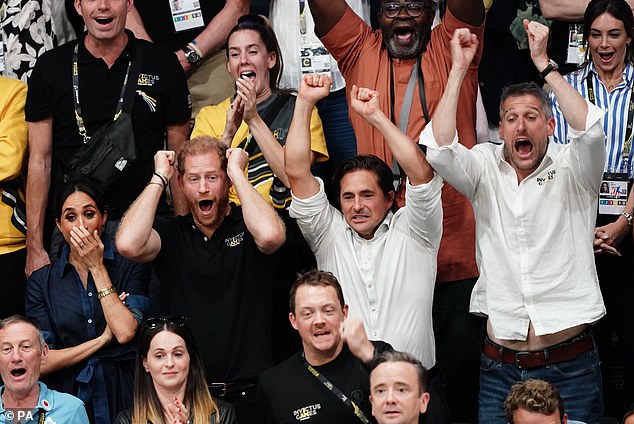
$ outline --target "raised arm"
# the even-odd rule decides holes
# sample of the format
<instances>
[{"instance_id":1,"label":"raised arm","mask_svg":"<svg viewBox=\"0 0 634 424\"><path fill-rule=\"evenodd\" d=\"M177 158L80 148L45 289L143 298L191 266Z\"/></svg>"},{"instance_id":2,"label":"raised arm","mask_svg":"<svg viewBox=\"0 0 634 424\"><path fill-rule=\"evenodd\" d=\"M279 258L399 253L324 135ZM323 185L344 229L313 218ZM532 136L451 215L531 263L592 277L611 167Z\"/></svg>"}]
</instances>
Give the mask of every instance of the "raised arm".
<instances>
[{"instance_id":1,"label":"raised arm","mask_svg":"<svg viewBox=\"0 0 634 424\"><path fill-rule=\"evenodd\" d=\"M241 149L233 148L227 150L227 174L236 190L242 208L243 218L260 251L266 254L274 253L285 241L285 228L281 219L270 204L255 189L248 180L244 170L248 162L248 153Z\"/></svg>"},{"instance_id":2,"label":"raised arm","mask_svg":"<svg viewBox=\"0 0 634 424\"><path fill-rule=\"evenodd\" d=\"M293 195L298 198L303 199L309 198L319 191L319 184L311 172L312 159L310 125L312 111L316 103L329 94L332 81L331 77L321 74L304 75L301 82L292 120L287 137L284 153L285 170Z\"/></svg>"},{"instance_id":3,"label":"raised arm","mask_svg":"<svg viewBox=\"0 0 634 424\"><path fill-rule=\"evenodd\" d=\"M485 14L484 2L480 0L448 0L447 6L455 17L461 21L474 26L478 26L482 24L484 20Z\"/></svg>"},{"instance_id":4,"label":"raised arm","mask_svg":"<svg viewBox=\"0 0 634 424\"><path fill-rule=\"evenodd\" d=\"M419 185L429 182L433 176L433 171L419 147L406 135L399 130L387 117L381 109L379 101L379 92L366 88L358 88L354 84L350 94L352 108L373 126L379 130L385 139L395 158L407 175L412 185Z\"/></svg>"},{"instance_id":5,"label":"raised arm","mask_svg":"<svg viewBox=\"0 0 634 424\"><path fill-rule=\"evenodd\" d=\"M154 155L155 172L147 186L131 206L122 218L116 237L116 247L121 255L133 261L144 263L152 261L159 253L161 246L161 238L153 228L156 209L163 191L165 182L169 181L174 173L175 153L171 151L159 151ZM155 175L159 173L162 177Z\"/></svg>"},{"instance_id":6,"label":"raised arm","mask_svg":"<svg viewBox=\"0 0 634 424\"><path fill-rule=\"evenodd\" d=\"M177 156L183 144L189 135L190 129L190 121L187 120L181 124L171 125L167 126L167 143L168 149L175 152ZM178 184L177 173L174 173L170 181L170 191L175 215L185 215L188 211L185 198L181 191L180 185Z\"/></svg>"},{"instance_id":7,"label":"raised arm","mask_svg":"<svg viewBox=\"0 0 634 424\"><path fill-rule=\"evenodd\" d=\"M456 133L456 115L460 89L462 82L467 74L471 62L476 54L478 47L478 41L476 35L472 34L465 27L454 31L451 43L452 65L445 90L433 115L432 124L433 134L438 146L446 146L451 145Z\"/></svg>"},{"instance_id":8,"label":"raised arm","mask_svg":"<svg viewBox=\"0 0 634 424\"><path fill-rule=\"evenodd\" d=\"M552 71L544 78L559 103L560 108L570 127L581 132L585 129L588 112L587 104L583 97L570 85L566 81L557 71ZM546 50L548 41L549 29L543 24L525 19L523 23L528 36L530 54L534 64L540 73L549 65L549 61Z\"/></svg>"},{"instance_id":9,"label":"raised arm","mask_svg":"<svg viewBox=\"0 0 634 424\"><path fill-rule=\"evenodd\" d=\"M348 6L344 0L309 0L310 9L315 25L315 34L320 37L328 33L343 15Z\"/></svg>"},{"instance_id":10,"label":"raised arm","mask_svg":"<svg viewBox=\"0 0 634 424\"><path fill-rule=\"evenodd\" d=\"M47 208L51 178L52 142L53 122L52 117L41 121L28 123L29 139L29 155L26 194L26 200L27 208L26 212L28 229L26 238L27 254L26 266L25 270L27 277L34 271L50 263L48 255L44 248L43 239L44 232L45 212Z\"/></svg>"},{"instance_id":11,"label":"raised arm","mask_svg":"<svg viewBox=\"0 0 634 424\"><path fill-rule=\"evenodd\" d=\"M554 19L564 21L569 21L574 22L583 20L585 10L590 0L539 0L540 10L545 19Z\"/></svg>"}]
</instances>

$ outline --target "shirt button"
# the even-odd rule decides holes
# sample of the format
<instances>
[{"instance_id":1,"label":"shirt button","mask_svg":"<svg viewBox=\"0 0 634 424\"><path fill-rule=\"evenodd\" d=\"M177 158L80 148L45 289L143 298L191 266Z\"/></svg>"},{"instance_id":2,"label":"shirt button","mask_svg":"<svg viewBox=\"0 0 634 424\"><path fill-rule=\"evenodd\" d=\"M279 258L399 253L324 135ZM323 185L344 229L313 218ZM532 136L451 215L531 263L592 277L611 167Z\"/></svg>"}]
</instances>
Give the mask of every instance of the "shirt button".
<instances>
[{"instance_id":1,"label":"shirt button","mask_svg":"<svg viewBox=\"0 0 634 424\"><path fill-rule=\"evenodd\" d=\"M92 319L88 319L87 322L90 324L92 324L93 320L92 322Z\"/></svg>"},{"instance_id":2,"label":"shirt button","mask_svg":"<svg viewBox=\"0 0 634 424\"><path fill-rule=\"evenodd\" d=\"M88 292L88 296L91 297L92 297L93 293L92 292Z\"/></svg>"},{"instance_id":3,"label":"shirt button","mask_svg":"<svg viewBox=\"0 0 634 424\"><path fill-rule=\"evenodd\" d=\"M377 308L373 307L370 309L374 312L377 310L375 309Z\"/></svg>"},{"instance_id":4,"label":"shirt button","mask_svg":"<svg viewBox=\"0 0 634 424\"><path fill-rule=\"evenodd\" d=\"M208 237L204 236L206 237L203 238L206 243L208 241Z\"/></svg>"}]
</instances>

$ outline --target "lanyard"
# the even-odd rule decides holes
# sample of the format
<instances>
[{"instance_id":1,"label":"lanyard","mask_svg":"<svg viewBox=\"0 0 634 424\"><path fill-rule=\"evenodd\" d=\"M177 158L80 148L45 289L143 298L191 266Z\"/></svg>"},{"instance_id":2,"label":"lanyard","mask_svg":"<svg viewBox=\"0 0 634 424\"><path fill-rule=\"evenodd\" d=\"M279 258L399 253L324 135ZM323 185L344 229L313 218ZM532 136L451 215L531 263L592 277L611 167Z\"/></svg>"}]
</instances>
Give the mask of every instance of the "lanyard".
<instances>
[{"instance_id":1,"label":"lanyard","mask_svg":"<svg viewBox=\"0 0 634 424\"><path fill-rule=\"evenodd\" d=\"M38 421L38 424L44 424L45 420L46 411L44 409L40 409L40 413Z\"/></svg>"},{"instance_id":2,"label":"lanyard","mask_svg":"<svg viewBox=\"0 0 634 424\"><path fill-rule=\"evenodd\" d=\"M79 100L79 84L78 53L78 49L79 41L75 46L73 52L73 94L75 109L75 115L77 122L79 133L83 139L83 143L89 142L90 138L87 133L81 114L81 106ZM132 62L133 61L129 60L119 100L117 104L117 108L114 116L113 121L117 119L123 108L124 97L127 85L130 70Z\"/></svg>"},{"instance_id":3,"label":"lanyard","mask_svg":"<svg viewBox=\"0 0 634 424\"><path fill-rule=\"evenodd\" d=\"M625 140L621 154L621 156L623 163L621 167L622 170L629 174L629 160L632 144L632 138L634 114L634 84L632 84L630 96L630 100L628 108L627 125L626 124ZM593 76L589 73L586 79L586 82L589 100L592 104L596 105L596 101L593 83Z\"/></svg>"},{"instance_id":4,"label":"lanyard","mask_svg":"<svg viewBox=\"0 0 634 424\"><path fill-rule=\"evenodd\" d=\"M302 354L302 360L305 367L332 393L338 398L347 406L352 409L355 415L361 422L365 424L369 424L370 422L362 410L339 389L332 383L322 374L313 367L307 362L303 353Z\"/></svg>"},{"instance_id":5,"label":"lanyard","mask_svg":"<svg viewBox=\"0 0 634 424\"><path fill-rule=\"evenodd\" d=\"M306 12L306 4L305 0L299 0L299 7L300 15L299 13L300 31L301 35L305 38L307 34Z\"/></svg>"},{"instance_id":6,"label":"lanyard","mask_svg":"<svg viewBox=\"0 0 634 424\"><path fill-rule=\"evenodd\" d=\"M424 86L424 79L420 64L420 57L419 55L411 72L406 91L404 96L398 123L396 123L394 112L395 104L394 74L392 58L390 56L390 101L391 121L406 135L409 121L411 108L413 101L414 88L417 80L418 81L419 97L426 124L430 121L429 113L427 109ZM393 159L392 168L392 172L394 180L395 190L397 190L401 180L402 172L399 165L395 159Z\"/></svg>"}]
</instances>

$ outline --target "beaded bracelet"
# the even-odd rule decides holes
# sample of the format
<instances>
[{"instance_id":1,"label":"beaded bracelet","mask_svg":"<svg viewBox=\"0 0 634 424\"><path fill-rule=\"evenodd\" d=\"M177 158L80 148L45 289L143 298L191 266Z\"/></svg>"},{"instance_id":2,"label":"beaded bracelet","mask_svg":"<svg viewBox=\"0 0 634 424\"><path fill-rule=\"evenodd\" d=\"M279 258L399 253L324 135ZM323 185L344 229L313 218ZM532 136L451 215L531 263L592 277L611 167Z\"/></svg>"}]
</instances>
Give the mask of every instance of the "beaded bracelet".
<instances>
[{"instance_id":1,"label":"beaded bracelet","mask_svg":"<svg viewBox=\"0 0 634 424\"><path fill-rule=\"evenodd\" d=\"M158 172L154 172L153 175L158 176L162 182L165 189L168 185L168 181L166 177L162 174Z\"/></svg>"}]
</instances>

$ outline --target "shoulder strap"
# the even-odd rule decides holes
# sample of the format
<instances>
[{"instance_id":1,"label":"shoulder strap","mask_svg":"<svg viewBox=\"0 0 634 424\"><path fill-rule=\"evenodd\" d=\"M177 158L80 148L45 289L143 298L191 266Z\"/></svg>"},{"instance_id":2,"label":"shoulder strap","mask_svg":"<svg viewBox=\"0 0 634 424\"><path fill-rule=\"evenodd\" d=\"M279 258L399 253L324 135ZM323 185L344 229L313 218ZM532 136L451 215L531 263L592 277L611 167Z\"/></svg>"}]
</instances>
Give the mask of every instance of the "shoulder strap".
<instances>
[{"instance_id":1,"label":"shoulder strap","mask_svg":"<svg viewBox=\"0 0 634 424\"><path fill-rule=\"evenodd\" d=\"M339 399L348 407L352 410L355 415L361 422L365 424L371 423L362 410L347 396L329 380L322 374L308 363L305 358L303 352L301 357L304 365L312 375L316 378L334 395Z\"/></svg>"},{"instance_id":2,"label":"shoulder strap","mask_svg":"<svg viewBox=\"0 0 634 424\"><path fill-rule=\"evenodd\" d=\"M125 95L124 96L122 110L130 115L134 105L134 96L138 84L138 80L143 59L143 42L140 40L135 40L135 46L134 59L130 70L130 74L133 79L126 87Z\"/></svg>"}]
</instances>

